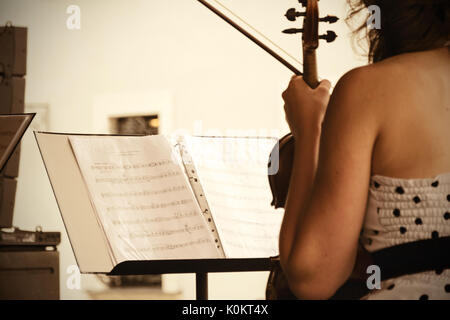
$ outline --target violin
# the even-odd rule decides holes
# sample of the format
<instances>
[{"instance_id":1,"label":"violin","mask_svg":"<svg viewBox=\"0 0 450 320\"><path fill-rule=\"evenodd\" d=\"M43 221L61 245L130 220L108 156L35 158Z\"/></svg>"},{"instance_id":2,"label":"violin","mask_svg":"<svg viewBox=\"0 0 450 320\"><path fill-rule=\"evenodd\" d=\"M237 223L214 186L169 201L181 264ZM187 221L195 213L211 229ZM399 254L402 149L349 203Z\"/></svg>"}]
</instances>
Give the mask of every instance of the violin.
<instances>
[{"instance_id":1,"label":"violin","mask_svg":"<svg viewBox=\"0 0 450 320\"><path fill-rule=\"evenodd\" d=\"M286 13L286 18L290 21L295 21L299 17L304 17L303 22L303 29L293 28L284 30L283 33L290 34L302 33L303 63L303 80L312 88L316 88L319 84L317 69L316 51L319 45L319 40L322 39L328 42L333 42L337 36L333 31L329 31L324 35L318 35L318 30L319 22L335 23L339 18L329 15L323 18L319 18L318 0L299 0L299 3L306 9L305 12L299 12L294 8L289 9ZM284 208L288 192L293 163L294 153L294 136L290 133L280 139L272 151L269 161L269 169L273 165L272 161L274 153L278 153L278 171L274 174L269 174L269 182L273 197L271 205L277 208ZM272 300L285 299L296 299L295 295L290 291L287 280L280 266L279 256L271 258L272 266L269 276L266 289L266 299ZM331 299L357 299L366 294L368 290L364 280L363 271L362 269L355 270L352 276L336 293ZM358 255L359 261L364 261L364 265L370 265L368 254L360 246L358 249Z\"/></svg>"},{"instance_id":2,"label":"violin","mask_svg":"<svg viewBox=\"0 0 450 320\"><path fill-rule=\"evenodd\" d=\"M323 39L329 42L333 42L338 36L332 31L328 31L326 35L318 36L318 28L319 22L323 22L334 23L338 21L338 18L334 16L329 16L319 19L318 0L299 0L303 7L307 7L304 13L296 11L294 8L289 9L285 16L290 21L294 21L299 17L304 16L303 29L293 28L284 30L283 33L290 34L302 33L303 63L303 79L313 89L319 85L317 70L316 51L319 45L319 39ZM273 197L272 204L275 208L283 208L286 200L292 168L292 164L294 152L294 136L290 133L281 138L271 154L272 156L277 151L279 155L278 172L269 176L269 182ZM269 159L269 166L273 165Z\"/></svg>"}]
</instances>

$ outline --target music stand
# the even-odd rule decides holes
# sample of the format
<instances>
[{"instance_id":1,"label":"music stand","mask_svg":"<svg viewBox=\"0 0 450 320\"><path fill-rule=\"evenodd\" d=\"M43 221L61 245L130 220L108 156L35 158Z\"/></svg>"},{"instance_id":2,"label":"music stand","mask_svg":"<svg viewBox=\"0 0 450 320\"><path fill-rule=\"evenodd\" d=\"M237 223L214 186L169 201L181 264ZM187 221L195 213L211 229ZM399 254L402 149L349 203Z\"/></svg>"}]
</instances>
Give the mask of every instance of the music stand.
<instances>
[{"instance_id":1,"label":"music stand","mask_svg":"<svg viewBox=\"0 0 450 320\"><path fill-rule=\"evenodd\" d=\"M159 274L192 273L196 273L196 300L208 300L208 273L215 272L238 272L261 271L266 271L270 270L271 262L270 258L243 258L241 259L203 259L181 260L164 260L142 261L127 261L119 264L107 275L136 275Z\"/></svg>"}]
</instances>

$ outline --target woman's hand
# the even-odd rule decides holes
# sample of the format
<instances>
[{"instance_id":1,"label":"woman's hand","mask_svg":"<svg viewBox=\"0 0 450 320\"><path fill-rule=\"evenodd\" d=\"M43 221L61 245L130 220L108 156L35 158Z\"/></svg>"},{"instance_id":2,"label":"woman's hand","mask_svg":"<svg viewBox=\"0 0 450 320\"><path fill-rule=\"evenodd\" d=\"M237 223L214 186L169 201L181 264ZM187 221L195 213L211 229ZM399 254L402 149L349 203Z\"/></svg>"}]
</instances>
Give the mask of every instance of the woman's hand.
<instances>
[{"instance_id":1,"label":"woman's hand","mask_svg":"<svg viewBox=\"0 0 450 320\"><path fill-rule=\"evenodd\" d=\"M285 104L286 119L293 135L297 137L306 131L313 130L320 130L329 100L331 83L327 80L323 80L316 89L313 89L306 84L302 77L298 76L293 76L288 87L282 94Z\"/></svg>"}]
</instances>

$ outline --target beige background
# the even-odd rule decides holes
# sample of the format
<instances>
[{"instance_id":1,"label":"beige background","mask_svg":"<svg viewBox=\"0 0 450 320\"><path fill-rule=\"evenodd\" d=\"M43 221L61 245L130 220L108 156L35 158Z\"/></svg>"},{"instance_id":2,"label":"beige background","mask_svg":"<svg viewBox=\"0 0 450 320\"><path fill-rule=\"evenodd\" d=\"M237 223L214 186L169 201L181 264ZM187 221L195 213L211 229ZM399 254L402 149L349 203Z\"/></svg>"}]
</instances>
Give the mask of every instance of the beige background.
<instances>
[{"instance_id":1,"label":"beige background","mask_svg":"<svg viewBox=\"0 0 450 320\"><path fill-rule=\"evenodd\" d=\"M10 20L15 25L28 27L28 73L26 77L26 103L48 103L48 130L68 132L106 132L104 115L147 110L161 112L164 134L183 129L185 132L227 134L274 135L286 133L281 95L292 73L194 0L85 0L81 1L45 0L0 0L0 24ZM32 132L27 132L23 140L19 181L15 209L14 224L24 229L34 229L38 224L48 231L59 230L64 234L59 248L61 255L61 299L89 298L85 290L102 290L102 284L92 275L82 275L81 290L71 290L65 285L68 278L67 268L75 262ZM222 0L245 19L272 38L290 53L300 58L300 36L287 36L280 33L281 29L299 26L289 22L283 16L287 8L299 5L296 0ZM349 35L350 31L342 20L329 28L338 32L339 38L335 43L328 45L323 42L318 55L320 76L334 82L350 69L366 62L353 52ZM263 299L267 272L262 273L216 274L210 276L210 297L214 299ZM181 291L180 298L194 298L194 276L169 276L165 285L169 291ZM321 0L322 16L330 13L346 17L346 0ZM66 28L67 7L74 4L81 8L81 30L70 30Z\"/></svg>"}]
</instances>

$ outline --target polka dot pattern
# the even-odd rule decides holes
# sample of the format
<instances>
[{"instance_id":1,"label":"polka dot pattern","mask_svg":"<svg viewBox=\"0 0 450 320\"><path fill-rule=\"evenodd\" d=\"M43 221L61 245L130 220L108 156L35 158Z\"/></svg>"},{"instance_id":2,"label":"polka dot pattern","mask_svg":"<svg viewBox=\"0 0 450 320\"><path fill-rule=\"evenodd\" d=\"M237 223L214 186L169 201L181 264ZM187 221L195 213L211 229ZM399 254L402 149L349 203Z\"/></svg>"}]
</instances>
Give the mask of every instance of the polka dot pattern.
<instances>
[{"instance_id":1,"label":"polka dot pattern","mask_svg":"<svg viewBox=\"0 0 450 320\"><path fill-rule=\"evenodd\" d=\"M381 176L373 176L370 184L367 210L361 235L361 241L369 252L405 243L427 239L435 239L450 236L450 172L430 179L400 179ZM437 269L387 280L382 282L381 290L374 290L373 295L387 300L401 298L427 300L441 299L450 300L450 269Z\"/></svg>"},{"instance_id":2,"label":"polka dot pattern","mask_svg":"<svg viewBox=\"0 0 450 320\"><path fill-rule=\"evenodd\" d=\"M370 208L374 208L375 217L371 221L370 225L365 226L367 232L362 235L373 239L371 246L374 250L411 241L425 239L435 239L450 234L450 202L446 201L450 193L450 174L432 179L398 179L380 176L374 176L371 180L369 199L368 214L370 214ZM373 207L369 203L373 201Z\"/></svg>"},{"instance_id":3,"label":"polka dot pattern","mask_svg":"<svg viewBox=\"0 0 450 320\"><path fill-rule=\"evenodd\" d=\"M400 186L396 188L395 191L396 193L400 194L404 194L405 193L404 189Z\"/></svg>"},{"instance_id":4,"label":"polka dot pattern","mask_svg":"<svg viewBox=\"0 0 450 320\"><path fill-rule=\"evenodd\" d=\"M393 211L393 215L396 217L399 217L400 215L400 210L397 208L396 207Z\"/></svg>"}]
</instances>

